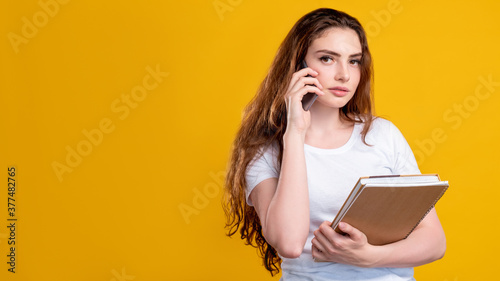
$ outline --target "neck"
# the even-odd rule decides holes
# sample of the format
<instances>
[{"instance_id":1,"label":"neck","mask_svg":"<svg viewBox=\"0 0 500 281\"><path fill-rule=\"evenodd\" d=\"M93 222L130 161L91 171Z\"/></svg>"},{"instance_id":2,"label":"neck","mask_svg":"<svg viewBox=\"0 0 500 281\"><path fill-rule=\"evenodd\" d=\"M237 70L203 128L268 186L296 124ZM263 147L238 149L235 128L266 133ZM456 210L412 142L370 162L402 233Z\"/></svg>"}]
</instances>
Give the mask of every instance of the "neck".
<instances>
[{"instance_id":1,"label":"neck","mask_svg":"<svg viewBox=\"0 0 500 281\"><path fill-rule=\"evenodd\" d=\"M321 135L334 133L340 130L345 129L352 126L352 123L341 119L340 114L340 109L336 109L329 107L323 105L319 103L315 103L311 108L310 114L311 116L311 123L308 129L308 133L318 134Z\"/></svg>"},{"instance_id":2,"label":"neck","mask_svg":"<svg viewBox=\"0 0 500 281\"><path fill-rule=\"evenodd\" d=\"M310 110L311 122L306 134L305 143L320 148L338 148L345 144L349 139L354 127L352 122L342 120L340 116L340 109L325 106L319 103L314 103Z\"/></svg>"}]
</instances>

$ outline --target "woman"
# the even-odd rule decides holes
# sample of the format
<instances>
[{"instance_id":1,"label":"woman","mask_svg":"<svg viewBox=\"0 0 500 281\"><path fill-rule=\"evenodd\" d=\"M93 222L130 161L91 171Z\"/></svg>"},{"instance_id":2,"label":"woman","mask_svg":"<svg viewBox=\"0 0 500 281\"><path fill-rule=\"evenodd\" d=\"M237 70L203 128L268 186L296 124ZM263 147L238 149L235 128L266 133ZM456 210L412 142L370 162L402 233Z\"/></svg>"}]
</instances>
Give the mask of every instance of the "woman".
<instances>
[{"instance_id":1,"label":"woman","mask_svg":"<svg viewBox=\"0 0 500 281\"><path fill-rule=\"evenodd\" d=\"M364 30L356 19L342 12L331 9L318 9L304 16L295 24L281 45L267 75L255 97L247 107L240 129L235 140L226 180L225 209L228 220L229 236L239 231L247 243L257 246L263 258L265 267L273 274L278 272L281 260L282 280L413 280L413 267L425 264L441 258L447 248L444 233L434 208L406 239L382 246L370 245L362 232L343 222L338 227L348 235L339 235L329 225L360 176L395 174L416 174L420 173L411 149L400 132L390 121L373 117L371 97L372 63ZM308 111L303 109L301 100L309 92L318 96ZM309 67L301 69L303 60Z\"/></svg>"}]
</instances>

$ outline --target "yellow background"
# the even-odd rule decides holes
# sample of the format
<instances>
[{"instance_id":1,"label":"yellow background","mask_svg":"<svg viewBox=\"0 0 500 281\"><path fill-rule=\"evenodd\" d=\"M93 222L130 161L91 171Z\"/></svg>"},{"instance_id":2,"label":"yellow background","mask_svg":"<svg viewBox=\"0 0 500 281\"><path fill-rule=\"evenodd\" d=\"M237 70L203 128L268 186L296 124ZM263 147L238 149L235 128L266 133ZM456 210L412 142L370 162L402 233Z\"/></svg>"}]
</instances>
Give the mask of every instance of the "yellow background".
<instances>
[{"instance_id":1,"label":"yellow background","mask_svg":"<svg viewBox=\"0 0 500 281\"><path fill-rule=\"evenodd\" d=\"M254 248L247 246L237 237L225 238L220 176L226 167L231 142L240 123L241 113L265 75L278 46L290 28L303 14L320 7L330 7L345 11L357 17L368 30L369 42L375 65L375 97L377 114L386 117L398 126L416 153L422 173L439 173L451 186L437 207L449 243L445 259L416 268L417 280L494 280L496 275L499 247L498 196L500 118L497 111L500 104L499 1L472 1L389 0L371 1L249 1L245 0L195 1L40 1L52 4L47 12L38 1L10 1L0 2L0 132L0 183L0 280L104 280L275 280L263 268ZM8 273L7 169L16 166L16 274ZM88 154L63 173L61 182L52 166L54 162L67 165L68 149L76 149ZM145 78L150 88L127 114L111 106L125 106L122 96L129 97L143 85ZM95 133L103 121L108 131L90 147L83 130ZM169 74L157 80L150 80L148 67ZM488 89L480 79L495 81ZM29 30L27 21L39 26ZM192 213L183 216L181 209Z\"/></svg>"}]
</instances>

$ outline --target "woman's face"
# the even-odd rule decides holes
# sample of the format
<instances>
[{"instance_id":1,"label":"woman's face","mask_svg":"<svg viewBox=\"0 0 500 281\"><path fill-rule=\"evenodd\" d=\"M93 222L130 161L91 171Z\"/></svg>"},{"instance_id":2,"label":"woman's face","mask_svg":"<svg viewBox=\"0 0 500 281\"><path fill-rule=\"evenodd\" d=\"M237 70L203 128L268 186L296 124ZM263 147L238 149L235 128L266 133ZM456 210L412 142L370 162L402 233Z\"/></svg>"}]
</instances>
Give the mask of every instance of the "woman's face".
<instances>
[{"instance_id":1,"label":"woman's face","mask_svg":"<svg viewBox=\"0 0 500 281\"><path fill-rule=\"evenodd\" d=\"M360 62L362 55L362 48L357 34L354 30L347 28L332 28L326 31L323 35L312 42L307 52L305 59L308 66L319 73L317 78L323 87L324 96L319 96L316 101L322 104L330 107L339 108L343 107L353 96L358 86L360 79Z\"/></svg>"}]
</instances>

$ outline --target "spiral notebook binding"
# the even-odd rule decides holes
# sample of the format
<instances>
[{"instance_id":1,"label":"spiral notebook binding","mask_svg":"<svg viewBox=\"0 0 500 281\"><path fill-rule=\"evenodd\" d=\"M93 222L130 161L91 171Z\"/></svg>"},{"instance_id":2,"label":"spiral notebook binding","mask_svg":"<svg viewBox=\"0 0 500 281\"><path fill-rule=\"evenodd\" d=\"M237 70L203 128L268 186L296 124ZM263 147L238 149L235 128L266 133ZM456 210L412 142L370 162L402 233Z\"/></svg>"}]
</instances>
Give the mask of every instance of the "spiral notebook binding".
<instances>
[{"instance_id":1,"label":"spiral notebook binding","mask_svg":"<svg viewBox=\"0 0 500 281\"><path fill-rule=\"evenodd\" d=\"M434 207L438 200L443 196L445 192L448 188L449 187L447 187L443 189L441 193L435 200L433 203L422 217L408 233L405 237L404 239L406 239L420 223Z\"/></svg>"}]
</instances>

